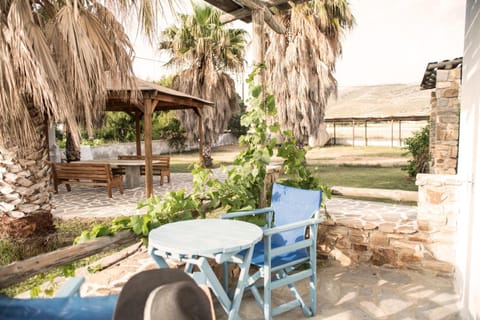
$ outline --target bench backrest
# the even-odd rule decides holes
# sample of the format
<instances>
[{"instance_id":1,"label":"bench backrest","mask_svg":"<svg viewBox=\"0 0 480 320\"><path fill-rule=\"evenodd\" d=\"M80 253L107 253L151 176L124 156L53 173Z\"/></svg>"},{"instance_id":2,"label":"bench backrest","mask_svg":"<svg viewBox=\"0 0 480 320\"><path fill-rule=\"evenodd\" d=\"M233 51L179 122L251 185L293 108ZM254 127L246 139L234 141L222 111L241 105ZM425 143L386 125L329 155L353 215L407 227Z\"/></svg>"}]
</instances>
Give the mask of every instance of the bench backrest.
<instances>
[{"instance_id":1,"label":"bench backrest","mask_svg":"<svg viewBox=\"0 0 480 320\"><path fill-rule=\"evenodd\" d=\"M164 155L152 155L152 159L154 161L159 162L152 165L155 167L170 168L170 156ZM144 160L146 156L140 155L141 156L135 155L119 155L118 158L120 160Z\"/></svg>"},{"instance_id":2,"label":"bench backrest","mask_svg":"<svg viewBox=\"0 0 480 320\"><path fill-rule=\"evenodd\" d=\"M66 180L79 179L105 181L112 181L112 176L111 169L109 164L79 163L54 163L53 166L54 177L59 180L66 179Z\"/></svg>"}]
</instances>

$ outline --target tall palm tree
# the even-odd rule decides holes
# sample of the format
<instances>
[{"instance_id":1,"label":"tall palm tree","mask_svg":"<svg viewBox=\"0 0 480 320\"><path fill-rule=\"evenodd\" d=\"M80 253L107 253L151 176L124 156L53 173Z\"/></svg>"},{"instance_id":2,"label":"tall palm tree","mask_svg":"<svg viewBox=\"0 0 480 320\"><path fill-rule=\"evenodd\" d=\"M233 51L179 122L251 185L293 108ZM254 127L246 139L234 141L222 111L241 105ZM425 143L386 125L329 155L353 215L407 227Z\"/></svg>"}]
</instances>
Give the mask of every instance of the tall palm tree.
<instances>
[{"instance_id":1,"label":"tall palm tree","mask_svg":"<svg viewBox=\"0 0 480 320\"><path fill-rule=\"evenodd\" d=\"M156 19L153 15L160 6L162 0L127 0L123 1L103 0L1 0L0 5L0 102L0 238L29 238L47 235L53 231L50 179L51 171L48 161L48 148L47 133L48 125L57 122L65 122L73 132L78 132L77 120L83 120L87 130L91 132L94 119L105 106L107 77L126 83L132 76L132 47L121 25L105 4L121 12L127 13L134 7L146 32L152 34Z\"/></svg>"},{"instance_id":2,"label":"tall palm tree","mask_svg":"<svg viewBox=\"0 0 480 320\"><path fill-rule=\"evenodd\" d=\"M347 0L311 0L292 7L288 12L283 12L277 16L286 28L287 32L283 34L269 32L268 45L265 56L267 67L267 84L275 97L278 121L283 129L289 129L301 144L307 143L307 136L315 144L324 144L327 136L324 122L325 108L329 97L337 92L337 84L334 74L336 60L342 51L341 41L344 31L352 27L354 23L354 18L349 8Z\"/></svg>"},{"instance_id":3,"label":"tall palm tree","mask_svg":"<svg viewBox=\"0 0 480 320\"><path fill-rule=\"evenodd\" d=\"M193 15L179 15L180 26L171 26L162 32L161 36L160 49L167 51L172 57L169 63L181 70L173 79L171 88L215 102L215 108L204 108L202 112L204 129L205 143L204 164L208 166L211 161L210 146L226 128L231 117L239 108L234 82L227 72L237 72L243 70L246 41L246 31L241 29L227 28L220 22L221 11L208 6L193 4ZM199 138L197 116L189 111L178 111L177 114L189 134L189 138L195 141Z\"/></svg>"}]
</instances>

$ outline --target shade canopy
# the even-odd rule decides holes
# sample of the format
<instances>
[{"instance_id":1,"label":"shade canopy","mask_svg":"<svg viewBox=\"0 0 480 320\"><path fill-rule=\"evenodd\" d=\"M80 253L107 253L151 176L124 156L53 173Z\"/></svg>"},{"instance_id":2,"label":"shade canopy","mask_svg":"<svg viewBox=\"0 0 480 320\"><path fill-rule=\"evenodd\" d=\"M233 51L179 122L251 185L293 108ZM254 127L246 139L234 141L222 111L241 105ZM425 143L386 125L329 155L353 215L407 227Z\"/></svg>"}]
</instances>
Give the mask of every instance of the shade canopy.
<instances>
[{"instance_id":1,"label":"shade canopy","mask_svg":"<svg viewBox=\"0 0 480 320\"><path fill-rule=\"evenodd\" d=\"M136 125L136 143L137 155L141 155L140 126L140 120L143 115L144 121L144 145L145 167L145 186L146 190L145 194L147 198L153 195L152 147L152 116L154 112L184 109L191 109L198 115L199 145L200 162L202 161L203 147L203 123L201 110L205 107L212 107L215 103L196 97L137 78L129 84L121 84L110 81L107 86L108 90L108 97L106 105L106 111L121 111L131 113L135 113Z\"/></svg>"}]
</instances>

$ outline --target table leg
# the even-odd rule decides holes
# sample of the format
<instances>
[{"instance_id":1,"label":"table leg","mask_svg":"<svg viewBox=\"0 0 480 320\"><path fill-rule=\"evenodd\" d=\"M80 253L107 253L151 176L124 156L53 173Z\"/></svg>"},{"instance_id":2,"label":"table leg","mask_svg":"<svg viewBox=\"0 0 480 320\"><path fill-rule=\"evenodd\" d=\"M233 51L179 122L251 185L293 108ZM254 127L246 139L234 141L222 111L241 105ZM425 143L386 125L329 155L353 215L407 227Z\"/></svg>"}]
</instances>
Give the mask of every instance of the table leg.
<instances>
[{"instance_id":1,"label":"table leg","mask_svg":"<svg viewBox=\"0 0 480 320\"><path fill-rule=\"evenodd\" d=\"M149 253L152 258L157 264L160 268L169 268L168 264L165 261L163 257L156 254L155 253L155 248L151 247L149 247L148 250Z\"/></svg>"},{"instance_id":2,"label":"table leg","mask_svg":"<svg viewBox=\"0 0 480 320\"><path fill-rule=\"evenodd\" d=\"M251 262L254 247L253 247L249 248L243 259L243 261L240 265L239 263L240 271L238 282L234 294L231 308L229 312L229 319L233 319L237 316L239 319L238 315L241 301L242 300L245 288L248 282L249 273L248 273Z\"/></svg>"},{"instance_id":3,"label":"table leg","mask_svg":"<svg viewBox=\"0 0 480 320\"><path fill-rule=\"evenodd\" d=\"M140 166L125 166L125 184L126 188L134 188L140 186Z\"/></svg>"}]
</instances>

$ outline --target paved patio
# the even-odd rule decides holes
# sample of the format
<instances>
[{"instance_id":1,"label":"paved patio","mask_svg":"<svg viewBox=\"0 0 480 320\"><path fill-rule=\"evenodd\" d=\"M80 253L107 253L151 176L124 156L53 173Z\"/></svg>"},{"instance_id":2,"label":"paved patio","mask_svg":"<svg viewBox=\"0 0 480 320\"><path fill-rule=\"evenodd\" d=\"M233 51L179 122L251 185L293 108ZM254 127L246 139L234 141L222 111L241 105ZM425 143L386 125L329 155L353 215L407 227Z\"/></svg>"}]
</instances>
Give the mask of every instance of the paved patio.
<instances>
[{"instance_id":1,"label":"paved patio","mask_svg":"<svg viewBox=\"0 0 480 320\"><path fill-rule=\"evenodd\" d=\"M318 314L312 319L460 319L457 304L458 298L454 291L452 279L433 275L425 272L394 269L367 265L343 267L334 262L327 262L318 269ZM54 216L60 218L99 217L139 214L144 211L136 208L137 201L144 197L144 188L126 189L124 195L114 192L113 198L109 199L105 188L85 187L72 186L72 192L67 193L63 186L58 194L54 196L55 209ZM335 198L328 201L328 210L335 220L351 220L357 223L381 223L386 222L410 226L415 225L416 207L346 199ZM87 278L82 290L82 295L98 295L118 293L123 285L133 274L156 266L143 247L139 247L130 255L119 254L123 258L103 271L93 274L88 273L86 269L78 270L77 275L83 275ZM154 182L155 195L183 188L191 191L192 175L185 173L173 173L171 184L158 185L158 178ZM260 309L251 295L247 293L242 304L240 315L243 319L262 319ZM280 319L305 318L299 308L275 318ZM275 296L274 304L291 295L288 290L279 289ZM224 312L216 302L216 311L217 319L226 319ZM304 282L300 290L304 294L308 289ZM215 174L221 178L224 174L216 169Z\"/></svg>"}]
</instances>

